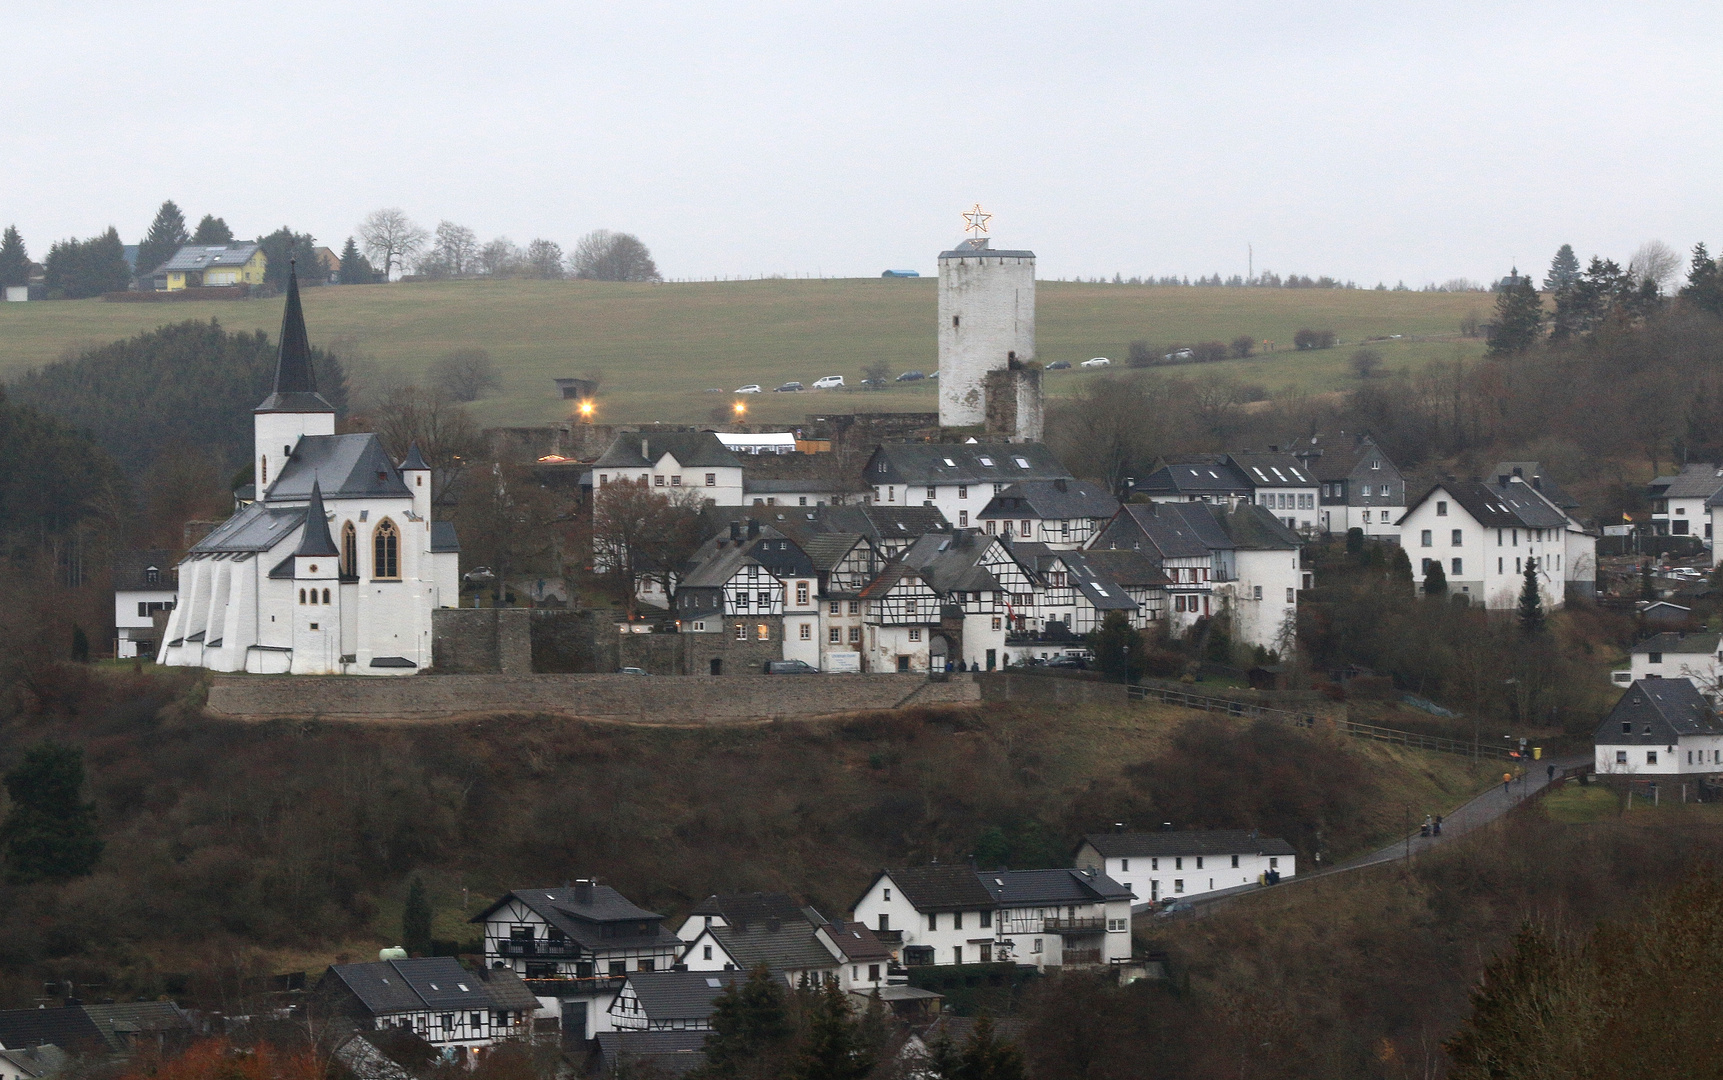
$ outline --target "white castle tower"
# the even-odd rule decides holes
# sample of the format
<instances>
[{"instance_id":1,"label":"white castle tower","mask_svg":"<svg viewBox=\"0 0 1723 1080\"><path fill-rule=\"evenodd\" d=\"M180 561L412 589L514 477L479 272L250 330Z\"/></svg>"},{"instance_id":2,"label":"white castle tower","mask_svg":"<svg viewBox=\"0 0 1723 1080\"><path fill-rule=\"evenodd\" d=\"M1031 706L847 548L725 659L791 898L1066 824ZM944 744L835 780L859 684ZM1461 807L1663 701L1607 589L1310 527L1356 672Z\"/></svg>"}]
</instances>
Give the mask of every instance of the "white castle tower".
<instances>
[{"instance_id":1,"label":"white castle tower","mask_svg":"<svg viewBox=\"0 0 1723 1080\"><path fill-rule=\"evenodd\" d=\"M989 216L977 205L964 215L971 237L956 248L939 254L938 335L939 421L944 428L986 427L987 432L1021 441L1037 441L1042 437L1040 371L1026 367L1035 358L1035 256L1032 251L992 249L986 233Z\"/></svg>"}]
</instances>

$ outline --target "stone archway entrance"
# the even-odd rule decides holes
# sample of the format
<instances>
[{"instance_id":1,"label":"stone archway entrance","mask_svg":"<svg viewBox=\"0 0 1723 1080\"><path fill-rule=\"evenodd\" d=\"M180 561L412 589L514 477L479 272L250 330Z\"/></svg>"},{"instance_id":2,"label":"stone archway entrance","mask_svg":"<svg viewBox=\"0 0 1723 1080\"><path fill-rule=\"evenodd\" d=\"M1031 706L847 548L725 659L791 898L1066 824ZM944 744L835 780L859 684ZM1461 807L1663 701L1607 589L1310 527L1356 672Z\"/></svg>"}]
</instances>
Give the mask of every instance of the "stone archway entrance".
<instances>
[{"instance_id":1,"label":"stone archway entrance","mask_svg":"<svg viewBox=\"0 0 1723 1080\"><path fill-rule=\"evenodd\" d=\"M953 651L949 639L943 634L934 634L931 638L929 645L929 671L934 672L943 672Z\"/></svg>"}]
</instances>

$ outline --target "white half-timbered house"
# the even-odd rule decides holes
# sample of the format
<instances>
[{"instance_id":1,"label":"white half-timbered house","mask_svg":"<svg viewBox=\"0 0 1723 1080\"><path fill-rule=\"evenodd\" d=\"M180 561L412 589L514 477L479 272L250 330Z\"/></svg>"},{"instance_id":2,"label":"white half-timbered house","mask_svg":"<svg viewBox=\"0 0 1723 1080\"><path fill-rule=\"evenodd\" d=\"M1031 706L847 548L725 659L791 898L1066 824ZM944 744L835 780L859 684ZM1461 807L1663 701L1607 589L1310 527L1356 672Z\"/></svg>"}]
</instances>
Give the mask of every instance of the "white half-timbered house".
<instances>
[{"instance_id":1,"label":"white half-timbered house","mask_svg":"<svg viewBox=\"0 0 1723 1080\"><path fill-rule=\"evenodd\" d=\"M1125 504L1092 544L1090 550L1130 550L1140 552L1158 564L1167 580L1168 618L1174 632L1184 632L1199 619L1213 615L1213 584L1214 562L1209 544L1198 530L1204 519L1212 521L1204 505L1169 503L1154 504Z\"/></svg>"},{"instance_id":2,"label":"white half-timbered house","mask_svg":"<svg viewBox=\"0 0 1723 1080\"><path fill-rule=\"evenodd\" d=\"M721 973L705 970L678 970L653 972L637 972L627 977L617 995L608 1008L610 1027L617 1031L655 1031L710 1030L716 998L744 976L740 972Z\"/></svg>"},{"instance_id":3,"label":"white half-timbered house","mask_svg":"<svg viewBox=\"0 0 1723 1080\"><path fill-rule=\"evenodd\" d=\"M963 659L969 667L991 670L1011 662L1006 650L1007 620L1013 616L1017 604L1033 609L1033 579L998 537L971 530L960 530L952 534L926 534L903 557L903 562L919 570L924 581L940 596L943 614L961 616L958 641L952 641L949 634L940 634L947 650L935 647L932 661L941 667L942 654L953 664Z\"/></svg>"},{"instance_id":4,"label":"white half-timbered house","mask_svg":"<svg viewBox=\"0 0 1723 1080\"><path fill-rule=\"evenodd\" d=\"M864 469L863 479L871 488L871 502L888 506L923 506L936 508L957 528L979 527L981 511L1009 486L1033 481L1074 480L1070 473L1041 443L887 443L876 448Z\"/></svg>"},{"instance_id":5,"label":"white half-timbered house","mask_svg":"<svg viewBox=\"0 0 1723 1080\"><path fill-rule=\"evenodd\" d=\"M941 598L918 571L899 561L888 564L860 594L865 635L862 669L872 672L928 672L932 638L941 625Z\"/></svg>"},{"instance_id":6,"label":"white half-timbered house","mask_svg":"<svg viewBox=\"0 0 1723 1080\"><path fill-rule=\"evenodd\" d=\"M989 534L1013 536L1019 540L1068 549L1084 546L1116 513L1120 504L1104 487L1085 481L1054 479L1013 483L991 499L979 516L979 525Z\"/></svg>"},{"instance_id":7,"label":"white half-timbered house","mask_svg":"<svg viewBox=\"0 0 1723 1080\"><path fill-rule=\"evenodd\" d=\"M480 974L466 970L452 957L430 957L332 965L319 981L313 993L314 1011L324 1018L341 1015L365 1030L382 1031L394 1029L409 1030L435 1047L457 1050L487 1047L498 1040L530 1034L539 1002L515 974L501 969Z\"/></svg>"},{"instance_id":8,"label":"white half-timbered house","mask_svg":"<svg viewBox=\"0 0 1723 1080\"><path fill-rule=\"evenodd\" d=\"M565 1037L583 1039L609 1027L609 1005L631 972L668 970L675 962L683 942L662 925L663 916L637 907L611 887L582 880L569 887L522 889L504 895L469 921L483 925L485 967L508 969L525 979L547 1015L559 1018Z\"/></svg>"}]
</instances>

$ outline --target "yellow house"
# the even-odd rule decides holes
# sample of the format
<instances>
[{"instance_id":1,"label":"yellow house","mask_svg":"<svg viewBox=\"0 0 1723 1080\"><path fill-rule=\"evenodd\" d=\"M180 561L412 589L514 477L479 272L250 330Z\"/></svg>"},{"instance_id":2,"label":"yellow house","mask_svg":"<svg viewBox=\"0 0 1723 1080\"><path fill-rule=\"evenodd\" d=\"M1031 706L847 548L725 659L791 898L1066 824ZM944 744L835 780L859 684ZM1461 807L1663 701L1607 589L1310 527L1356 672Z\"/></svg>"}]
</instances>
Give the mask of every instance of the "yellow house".
<instances>
[{"instance_id":1,"label":"yellow house","mask_svg":"<svg viewBox=\"0 0 1723 1080\"><path fill-rule=\"evenodd\" d=\"M224 245L189 245L181 247L174 256L155 270L152 275L155 290L176 291L192 287L216 287L246 285L259 285L263 284L267 258L257 243L235 243Z\"/></svg>"}]
</instances>

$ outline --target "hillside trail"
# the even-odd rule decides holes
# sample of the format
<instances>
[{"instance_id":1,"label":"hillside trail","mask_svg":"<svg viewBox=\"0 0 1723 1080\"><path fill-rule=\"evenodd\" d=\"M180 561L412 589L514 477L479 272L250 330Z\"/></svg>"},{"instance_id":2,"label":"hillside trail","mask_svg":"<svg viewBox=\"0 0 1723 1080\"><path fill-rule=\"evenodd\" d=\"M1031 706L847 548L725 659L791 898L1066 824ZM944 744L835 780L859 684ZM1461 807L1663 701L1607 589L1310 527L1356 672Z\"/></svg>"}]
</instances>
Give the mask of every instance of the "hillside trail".
<instances>
[{"instance_id":1,"label":"hillside trail","mask_svg":"<svg viewBox=\"0 0 1723 1080\"><path fill-rule=\"evenodd\" d=\"M1462 837L1500 818L1550 786L1550 767L1559 783L1569 770L1582 768L1593 761L1588 755L1534 762L1525 775L1505 785L1496 785L1470 799L1444 816L1441 835L1424 836L1417 830L1375 851L1360 855L1319 871L1299 874L1272 887L1276 891L1330 876L1410 858ZM1197 917L1232 900L1266 891L1262 886L1248 885L1191 899L1192 916Z\"/></svg>"}]
</instances>

